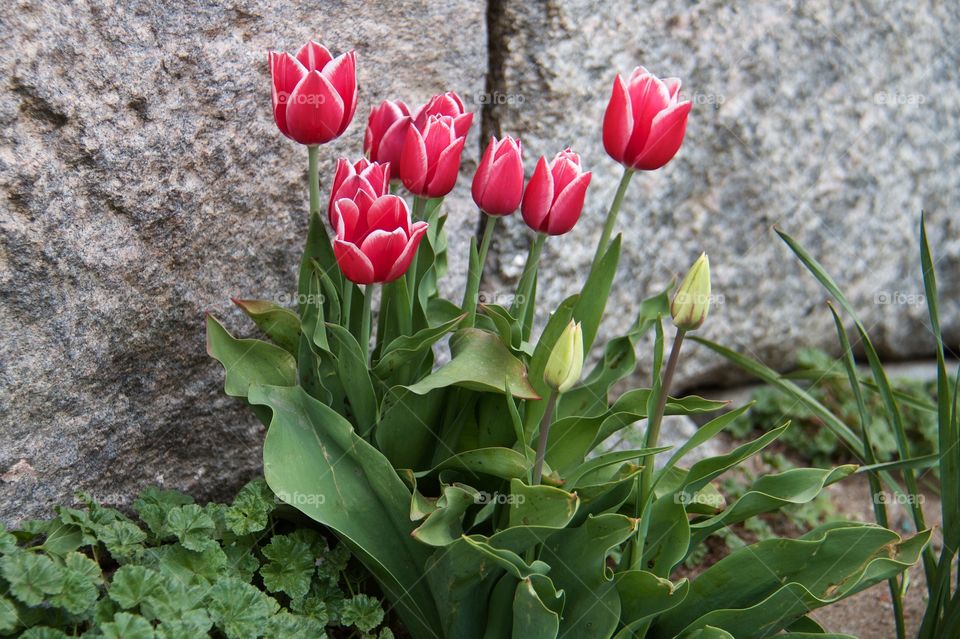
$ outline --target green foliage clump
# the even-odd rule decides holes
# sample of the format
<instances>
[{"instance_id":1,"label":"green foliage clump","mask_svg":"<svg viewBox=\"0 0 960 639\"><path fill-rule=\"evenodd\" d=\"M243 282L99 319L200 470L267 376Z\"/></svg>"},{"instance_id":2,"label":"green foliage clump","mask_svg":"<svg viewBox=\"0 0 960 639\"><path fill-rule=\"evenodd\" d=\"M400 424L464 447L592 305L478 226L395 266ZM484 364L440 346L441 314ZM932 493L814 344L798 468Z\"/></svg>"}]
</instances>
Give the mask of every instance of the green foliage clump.
<instances>
[{"instance_id":1,"label":"green foliage clump","mask_svg":"<svg viewBox=\"0 0 960 639\"><path fill-rule=\"evenodd\" d=\"M852 460L852 456L809 407L774 386L765 386L753 392L754 407L730 426L729 434L742 439L785 419L790 419L794 426L779 440L797 454L819 466L828 466L831 462ZM797 353L797 369L793 376L809 381L808 393L855 431L860 432L860 418L857 404L841 362L819 349L802 349ZM894 389L904 398L910 398L915 401L900 401L900 408L912 453L919 456L936 452L938 432L937 417L933 401L936 394L935 382L902 379L894 381ZM896 439L880 395L868 390L864 392L868 421L867 426L878 460L892 460L897 454Z\"/></svg>"},{"instance_id":2,"label":"green foliage clump","mask_svg":"<svg viewBox=\"0 0 960 639\"><path fill-rule=\"evenodd\" d=\"M393 639L380 599L361 592L366 576L352 561L349 550L310 527L300 527L284 517L291 512L278 503L264 481L257 480L245 485L231 504L211 503L201 506L186 494L154 488L146 489L133 504L137 520L81 494L82 509L59 506L53 519L24 521L16 531L0 527L0 597L0 636L42 639L81 637L88 639L173 639L209 637L231 639L322 639L329 636Z\"/></svg>"}]
</instances>

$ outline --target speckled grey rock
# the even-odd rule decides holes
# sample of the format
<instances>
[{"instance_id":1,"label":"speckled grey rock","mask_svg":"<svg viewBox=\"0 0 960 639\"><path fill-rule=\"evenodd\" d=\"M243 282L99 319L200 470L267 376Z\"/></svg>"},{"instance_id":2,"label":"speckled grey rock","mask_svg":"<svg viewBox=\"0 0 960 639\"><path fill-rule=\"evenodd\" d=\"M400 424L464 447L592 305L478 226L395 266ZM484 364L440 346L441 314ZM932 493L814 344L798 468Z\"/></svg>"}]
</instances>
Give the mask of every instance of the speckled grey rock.
<instances>
[{"instance_id":1,"label":"speckled grey rock","mask_svg":"<svg viewBox=\"0 0 960 639\"><path fill-rule=\"evenodd\" d=\"M677 158L663 170L634 176L618 228L624 232L624 255L604 334L608 337L629 324L637 301L661 288L675 274L681 274L704 249L710 255L717 302L701 334L756 356L776 368L790 365L790 355L799 345L833 345L836 338L824 294L771 229L778 224L822 260L856 305L884 355L899 358L930 352L916 242L919 213L925 208L943 296L941 311L949 343L960 344L960 77L956 44L960 36L960 6L944 2L904 11L902 3L829 1L747 3L654 1L534 3L506 0L497 21L504 45L494 50L500 84L493 118L504 132L522 136L529 172L538 158L572 145L594 175L582 221L572 234L548 241L543 260L542 310L579 289L621 172L602 150L600 124L615 72L629 73L639 63L663 77L681 76L685 96L694 102L685 143ZM690 343L678 377L680 385L733 381L722 361L704 349ZM503 234L495 241L502 289L508 290L522 265L527 245Z\"/></svg>"},{"instance_id":2,"label":"speckled grey rock","mask_svg":"<svg viewBox=\"0 0 960 639\"><path fill-rule=\"evenodd\" d=\"M47 512L51 503L83 489L110 503L125 503L142 488L155 483L186 489L201 497L226 495L259 470L262 431L246 407L222 394L223 371L204 351L203 311L212 309L232 328L253 333L228 300L229 296L290 300L306 225L306 150L283 137L272 123L267 49L294 50L311 37L338 51L357 48L361 104L346 136L323 148L321 163L325 183L339 154L359 157L368 108L384 98L403 97L416 105L440 90L457 90L477 106L487 64L485 7L469 2L361 2L311 3L196 0L180 4L129 0L62 3L14 0L0 7L0 79L0 190L0 519L6 522ZM465 188L452 198L454 229L473 229L472 203ZM479 145L476 132L465 153L465 174L472 172ZM466 255L460 245L451 248L452 258Z\"/></svg>"}]
</instances>

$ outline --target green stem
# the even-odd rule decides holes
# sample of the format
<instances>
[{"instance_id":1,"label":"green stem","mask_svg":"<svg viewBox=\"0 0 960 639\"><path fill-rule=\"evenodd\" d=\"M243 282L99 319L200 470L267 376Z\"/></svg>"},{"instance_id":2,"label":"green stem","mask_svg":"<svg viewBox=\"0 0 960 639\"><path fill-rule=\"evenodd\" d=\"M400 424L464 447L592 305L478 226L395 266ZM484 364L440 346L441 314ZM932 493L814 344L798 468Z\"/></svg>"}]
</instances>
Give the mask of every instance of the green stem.
<instances>
[{"instance_id":1,"label":"green stem","mask_svg":"<svg viewBox=\"0 0 960 639\"><path fill-rule=\"evenodd\" d=\"M630 181L634 173L632 169L624 166L624 171L614 198L609 209L591 268L591 272L594 270L607 249L613 232L616 225L617 217L623 201Z\"/></svg>"},{"instance_id":2,"label":"green stem","mask_svg":"<svg viewBox=\"0 0 960 639\"><path fill-rule=\"evenodd\" d=\"M530 247L526 262L522 273L511 309L515 317L524 323L528 307L533 301L531 300L535 276L541 253L547 236L544 234L538 233L533 243Z\"/></svg>"},{"instance_id":3,"label":"green stem","mask_svg":"<svg viewBox=\"0 0 960 639\"><path fill-rule=\"evenodd\" d=\"M547 409L541 422L538 445L535 464L532 481L532 485L538 485L541 483L543 466L545 457L549 431L558 397L557 391L551 391L548 401Z\"/></svg>"},{"instance_id":4,"label":"green stem","mask_svg":"<svg viewBox=\"0 0 960 639\"><path fill-rule=\"evenodd\" d=\"M319 147L316 145L311 145L307 147L308 149L308 167L309 190L310 212L319 214L320 210L320 194L318 164L318 155Z\"/></svg>"},{"instance_id":5,"label":"green stem","mask_svg":"<svg viewBox=\"0 0 960 639\"><path fill-rule=\"evenodd\" d=\"M473 326L475 322L476 309L478 304L479 288L493 234L498 218L494 216L485 215L484 230L478 254L478 260L475 268L471 265L468 275L467 287L464 295L463 308L468 315L468 325Z\"/></svg>"},{"instance_id":6,"label":"green stem","mask_svg":"<svg viewBox=\"0 0 960 639\"><path fill-rule=\"evenodd\" d=\"M374 289L372 284L366 286L363 295L363 300L361 320L360 339L360 345L364 353L368 353L370 348L371 324L371 306Z\"/></svg>"},{"instance_id":7,"label":"green stem","mask_svg":"<svg viewBox=\"0 0 960 639\"><path fill-rule=\"evenodd\" d=\"M678 327L669 358L663 372L654 410L649 418L644 447L650 448L656 447L658 441L666 404L673 377L678 364L680 351L686 331ZM643 466L641 473L640 500L642 511L638 513L640 520L637 536L631 563L632 569L643 569L640 565L644 550L646 533L649 527L649 519L648 512L651 499L650 493L652 486L654 469L653 464L653 455L642 457L641 462Z\"/></svg>"},{"instance_id":8,"label":"green stem","mask_svg":"<svg viewBox=\"0 0 960 639\"><path fill-rule=\"evenodd\" d=\"M353 283L345 278L343 289L343 298L341 304L341 325L349 331L351 327L351 310L353 294Z\"/></svg>"},{"instance_id":9,"label":"green stem","mask_svg":"<svg viewBox=\"0 0 960 639\"><path fill-rule=\"evenodd\" d=\"M410 312L412 313L417 297L417 279L418 261L419 249L413 257L407 272L408 289L410 300ZM423 221L428 199L418 196L414 196L413 204L412 217L412 221Z\"/></svg>"}]
</instances>

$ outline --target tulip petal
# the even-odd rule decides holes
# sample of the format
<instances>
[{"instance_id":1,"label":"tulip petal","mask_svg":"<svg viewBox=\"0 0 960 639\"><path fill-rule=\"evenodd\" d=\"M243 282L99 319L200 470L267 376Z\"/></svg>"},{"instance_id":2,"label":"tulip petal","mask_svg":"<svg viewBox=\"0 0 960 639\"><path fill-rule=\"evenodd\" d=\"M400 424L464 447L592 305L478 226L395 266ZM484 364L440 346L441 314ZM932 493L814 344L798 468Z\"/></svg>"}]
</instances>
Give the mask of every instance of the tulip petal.
<instances>
[{"instance_id":1,"label":"tulip petal","mask_svg":"<svg viewBox=\"0 0 960 639\"><path fill-rule=\"evenodd\" d=\"M671 100L676 100L678 94L681 86L681 79L674 77L663 79L663 81L668 90Z\"/></svg>"},{"instance_id":2,"label":"tulip petal","mask_svg":"<svg viewBox=\"0 0 960 639\"><path fill-rule=\"evenodd\" d=\"M691 109L691 102L684 101L657 115L654 121L647 144L632 164L634 168L642 170L654 170L660 168L670 161L677 153L683 142L688 116Z\"/></svg>"},{"instance_id":3,"label":"tulip petal","mask_svg":"<svg viewBox=\"0 0 960 639\"><path fill-rule=\"evenodd\" d=\"M455 133L457 137L466 137L472 123L473 116L473 112L468 112L453 118L453 125Z\"/></svg>"},{"instance_id":4,"label":"tulip petal","mask_svg":"<svg viewBox=\"0 0 960 639\"><path fill-rule=\"evenodd\" d=\"M373 232L377 230L390 231L401 229L406 233L409 228L409 212L403 200L398 196L389 194L380 197L372 204L367 214L368 232Z\"/></svg>"},{"instance_id":5,"label":"tulip petal","mask_svg":"<svg viewBox=\"0 0 960 639\"><path fill-rule=\"evenodd\" d=\"M379 282L384 281L398 259L403 252L407 243L407 235L404 230L399 228L391 231L381 230L374 230L364 240L361 246L362 251L370 261L374 269L374 281Z\"/></svg>"},{"instance_id":6,"label":"tulip petal","mask_svg":"<svg viewBox=\"0 0 960 639\"><path fill-rule=\"evenodd\" d=\"M335 238L333 245L334 255L339 266L344 275L351 281L357 284L366 285L374 282L374 269L372 263L356 245Z\"/></svg>"},{"instance_id":7,"label":"tulip petal","mask_svg":"<svg viewBox=\"0 0 960 639\"><path fill-rule=\"evenodd\" d=\"M507 153L499 157L493 164L489 173L490 177L486 182L478 199L475 194L474 198L480 208L489 214L499 216L511 214L519 207L523 193L523 167L519 149L514 145L507 145L505 140L500 146L507 149Z\"/></svg>"},{"instance_id":8,"label":"tulip petal","mask_svg":"<svg viewBox=\"0 0 960 639\"><path fill-rule=\"evenodd\" d=\"M422 221L418 221L413 224L409 238L403 251L394 264L384 280L384 282L394 281L404 274L408 269L412 260L418 249L420 243L428 228L428 224Z\"/></svg>"},{"instance_id":9,"label":"tulip petal","mask_svg":"<svg viewBox=\"0 0 960 639\"><path fill-rule=\"evenodd\" d=\"M521 209L524 221L532 230L541 231L553 201L553 179L548 168L546 158L541 156L523 195Z\"/></svg>"},{"instance_id":10,"label":"tulip petal","mask_svg":"<svg viewBox=\"0 0 960 639\"><path fill-rule=\"evenodd\" d=\"M603 126L603 143L606 151L616 162L624 162L624 151L630 139L633 127L633 117L629 94L619 73L615 80L610 99L604 115Z\"/></svg>"},{"instance_id":11,"label":"tulip petal","mask_svg":"<svg viewBox=\"0 0 960 639\"><path fill-rule=\"evenodd\" d=\"M343 198L335 201L333 207L333 217L331 224L338 238L345 241L352 241L356 236L356 232L360 216L360 211L358 205L351 199Z\"/></svg>"},{"instance_id":12,"label":"tulip petal","mask_svg":"<svg viewBox=\"0 0 960 639\"><path fill-rule=\"evenodd\" d=\"M296 55L296 59L305 67L307 71L320 71L333 57L327 49L322 45L314 41L310 41L301 47Z\"/></svg>"},{"instance_id":13,"label":"tulip petal","mask_svg":"<svg viewBox=\"0 0 960 639\"><path fill-rule=\"evenodd\" d=\"M338 128L338 135L344 131L353 119L356 110L358 93L356 74L356 55L353 50L329 61L323 69L322 74L327 78L343 101L343 113L342 120Z\"/></svg>"},{"instance_id":14,"label":"tulip petal","mask_svg":"<svg viewBox=\"0 0 960 639\"><path fill-rule=\"evenodd\" d=\"M586 172L577 177L557 196L550 213L545 230L549 235L558 235L566 233L572 229L579 219L584 205L586 191L592 176L591 172Z\"/></svg>"},{"instance_id":15,"label":"tulip petal","mask_svg":"<svg viewBox=\"0 0 960 639\"><path fill-rule=\"evenodd\" d=\"M381 162L389 163L399 168L400 158L406 135L407 129L411 127L412 119L408 116L403 116L402 118L392 123L380 139L376 155L376 159Z\"/></svg>"},{"instance_id":16,"label":"tulip petal","mask_svg":"<svg viewBox=\"0 0 960 639\"><path fill-rule=\"evenodd\" d=\"M427 195L432 198L445 196L453 189L458 176L461 159L461 155L466 139L462 137L457 139L445 149L441 153L433 168L427 187Z\"/></svg>"},{"instance_id":17,"label":"tulip petal","mask_svg":"<svg viewBox=\"0 0 960 639\"><path fill-rule=\"evenodd\" d=\"M498 143L495 137L491 136L490 142L485 150L474 176L471 187L471 193L474 201L479 208L483 208L482 201L485 190L489 182L492 171L492 159L498 149Z\"/></svg>"},{"instance_id":18,"label":"tulip petal","mask_svg":"<svg viewBox=\"0 0 960 639\"><path fill-rule=\"evenodd\" d=\"M343 115L343 102L338 94L327 78L317 71L310 71L300 82L291 94L289 103L286 110L286 120L290 137L299 143L310 145L324 143L339 136L339 128Z\"/></svg>"},{"instance_id":19,"label":"tulip petal","mask_svg":"<svg viewBox=\"0 0 960 639\"><path fill-rule=\"evenodd\" d=\"M628 164L642 151L647 140L654 117L670 105L670 96L666 85L656 77L650 74L638 76L628 87L633 115L633 128L630 139L624 151L624 157Z\"/></svg>"},{"instance_id":20,"label":"tulip petal","mask_svg":"<svg viewBox=\"0 0 960 639\"><path fill-rule=\"evenodd\" d=\"M414 126L410 126L407 130L400 158L400 176L404 185L415 195L423 195L427 169L427 156L424 141L418 129Z\"/></svg>"},{"instance_id":21,"label":"tulip petal","mask_svg":"<svg viewBox=\"0 0 960 639\"><path fill-rule=\"evenodd\" d=\"M272 102L275 121L281 132L289 137L286 120L286 111L290 96L297 85L307 72L304 68L295 58L284 52L269 52L269 59L272 81Z\"/></svg>"},{"instance_id":22,"label":"tulip petal","mask_svg":"<svg viewBox=\"0 0 960 639\"><path fill-rule=\"evenodd\" d=\"M341 187L346 179L355 172L354 168L344 157L337 160L336 170L331 189L328 205L328 216L332 227L336 230L336 221L334 209L334 202L339 199L338 195Z\"/></svg>"},{"instance_id":23,"label":"tulip petal","mask_svg":"<svg viewBox=\"0 0 960 639\"><path fill-rule=\"evenodd\" d=\"M553 179L553 186L555 197L561 192L582 173L580 166L580 160L578 155L569 149L567 149L557 154L550 165L550 169Z\"/></svg>"}]
</instances>

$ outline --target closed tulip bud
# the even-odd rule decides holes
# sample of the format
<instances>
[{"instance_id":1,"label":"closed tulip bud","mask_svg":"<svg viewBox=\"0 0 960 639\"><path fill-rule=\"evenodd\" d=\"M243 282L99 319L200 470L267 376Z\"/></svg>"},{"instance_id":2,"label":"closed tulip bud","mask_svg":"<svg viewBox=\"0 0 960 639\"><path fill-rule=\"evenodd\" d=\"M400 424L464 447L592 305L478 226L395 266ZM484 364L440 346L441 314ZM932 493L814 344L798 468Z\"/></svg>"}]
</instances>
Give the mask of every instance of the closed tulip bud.
<instances>
[{"instance_id":1,"label":"closed tulip bud","mask_svg":"<svg viewBox=\"0 0 960 639\"><path fill-rule=\"evenodd\" d=\"M337 200L345 198L353 200L359 191L365 191L373 200L389 192L390 165L376 162L369 162L364 158L353 164L341 157L337 162L336 172L333 182L328 208L328 214L331 226L336 230L336 219L334 213L334 205Z\"/></svg>"},{"instance_id":2,"label":"closed tulip bud","mask_svg":"<svg viewBox=\"0 0 960 639\"><path fill-rule=\"evenodd\" d=\"M522 148L519 141L508 136L498 142L494 136L488 145L475 174L472 185L472 195L475 202L480 209L489 215L502 216L512 214L519 206L523 195L524 173L522 161Z\"/></svg>"},{"instance_id":3,"label":"closed tulip bud","mask_svg":"<svg viewBox=\"0 0 960 639\"><path fill-rule=\"evenodd\" d=\"M581 324L571 320L557 341L548 359L544 372L544 381L553 389L559 393L564 393L575 385L579 380L582 373L584 358L583 338Z\"/></svg>"},{"instance_id":4,"label":"closed tulip bud","mask_svg":"<svg viewBox=\"0 0 960 639\"><path fill-rule=\"evenodd\" d=\"M435 95L412 116L414 124L420 132L424 132L430 117L434 115L447 116L453 118L454 128L458 137L465 137L471 125L473 116L473 112L466 112L461 98L455 92L447 92L442 94Z\"/></svg>"},{"instance_id":5,"label":"closed tulip bud","mask_svg":"<svg viewBox=\"0 0 960 639\"><path fill-rule=\"evenodd\" d=\"M418 196L431 198L442 197L448 194L454 187L460 167L461 153L465 143L465 137L457 133L453 117L440 115L430 115L422 132L416 125L408 127L400 159L400 176L403 183L411 193Z\"/></svg>"},{"instance_id":6,"label":"closed tulip bud","mask_svg":"<svg viewBox=\"0 0 960 639\"><path fill-rule=\"evenodd\" d=\"M606 151L613 159L627 167L639 170L655 170L667 164L677 153L683 141L691 102L679 100L680 79L675 78L659 79L642 67L637 67L626 84L618 73L614 82L612 94L605 113L603 124L603 141Z\"/></svg>"},{"instance_id":7,"label":"closed tulip bud","mask_svg":"<svg viewBox=\"0 0 960 639\"><path fill-rule=\"evenodd\" d=\"M352 198L342 198L334 202L334 211L336 235L333 245L336 260L343 274L352 282L364 285L394 281L402 276L408 268L428 227L427 223L421 221L411 224L410 213L402 198L388 193L375 198L361 188Z\"/></svg>"},{"instance_id":8,"label":"closed tulip bud","mask_svg":"<svg viewBox=\"0 0 960 639\"><path fill-rule=\"evenodd\" d=\"M272 80L272 99L275 122L283 134L301 144L316 145L325 143L340 136L352 121L357 103L356 57L353 50L334 58L325 47L315 42L307 42L294 57L284 52L270 52L269 57Z\"/></svg>"},{"instance_id":9,"label":"closed tulip bud","mask_svg":"<svg viewBox=\"0 0 960 639\"><path fill-rule=\"evenodd\" d=\"M582 171L578 154L567 149L558 153L548 165L545 157L541 157L529 182L524 193L521 208L524 220L532 230L550 235L559 235L570 231L579 219L584 203L586 191L591 179L591 173Z\"/></svg>"},{"instance_id":10,"label":"closed tulip bud","mask_svg":"<svg viewBox=\"0 0 960 639\"><path fill-rule=\"evenodd\" d=\"M711 288L709 262L707 255L703 253L686 274L673 298L670 309L674 325L681 330L688 331L698 329L704 322L708 314L711 298Z\"/></svg>"},{"instance_id":11,"label":"closed tulip bud","mask_svg":"<svg viewBox=\"0 0 960 639\"><path fill-rule=\"evenodd\" d=\"M371 161L382 163L391 163L395 168L399 167L400 156L406 135L406 131L412 122L408 108L405 103L399 100L392 101L386 100L379 105L372 108L369 117L364 139L364 152Z\"/></svg>"}]
</instances>

